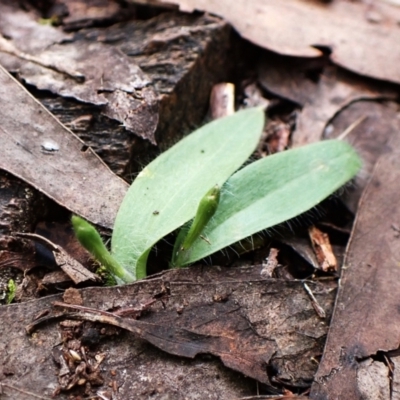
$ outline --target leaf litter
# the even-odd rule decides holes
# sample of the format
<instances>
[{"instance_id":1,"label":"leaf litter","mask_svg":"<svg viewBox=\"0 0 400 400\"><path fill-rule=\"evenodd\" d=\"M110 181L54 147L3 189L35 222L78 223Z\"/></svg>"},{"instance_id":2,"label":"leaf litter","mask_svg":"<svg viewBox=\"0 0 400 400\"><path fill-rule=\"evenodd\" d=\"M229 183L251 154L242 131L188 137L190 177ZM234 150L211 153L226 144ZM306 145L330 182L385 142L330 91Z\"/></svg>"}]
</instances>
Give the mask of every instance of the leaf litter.
<instances>
[{"instance_id":1,"label":"leaf litter","mask_svg":"<svg viewBox=\"0 0 400 400\"><path fill-rule=\"evenodd\" d=\"M322 56L321 48L328 48L332 53L330 57L336 64L362 75L397 83L400 83L400 72L397 66L400 59L400 49L398 45L400 12L400 5L382 1L366 2L361 1L353 2L344 0L322 1L289 0L282 2L271 0L253 0L250 7L246 0L237 0L234 4L229 0L218 1L208 0L159 0L157 4L177 4L182 11L191 12L195 10L208 12L224 18L245 38L257 45L283 55L310 58Z\"/></svg>"},{"instance_id":2,"label":"leaf litter","mask_svg":"<svg viewBox=\"0 0 400 400\"><path fill-rule=\"evenodd\" d=\"M389 148L386 144L387 137L383 138L380 142L381 143L376 150L374 149L373 140L376 138L382 139L379 135L381 131L381 128L379 122L379 116L384 116L383 122L385 122L384 127L385 134L387 133L388 137L392 137L396 129L393 123L396 117L397 112L395 106L383 107L375 102L366 102L358 101L354 104L354 100L361 100L357 97L352 99L347 103L343 103L343 107L346 104L347 106L350 105L349 109L354 106L362 105L361 116L366 113L369 117L371 116L367 113L375 107L378 107L378 110L374 111L374 115L372 120L364 120L354 131L355 133L360 132L352 137L356 137L365 132L369 133L367 144L366 148L372 153L370 165L373 166L374 162L381 152L387 152ZM340 384L336 384L337 385L336 390L341 390L341 386L340 386L343 381L336 381L331 373L332 371L336 371L336 368L340 369L343 368L343 373L339 374L338 379L343 379L344 372L348 370L348 365L342 362L346 355L349 355L349 357L354 359L358 358L360 354L366 357L374 356L377 350L377 346L373 347L368 347L367 350L363 350L362 345L363 347L364 343L351 344L345 343L345 350L337 350L335 354L340 354L341 358L338 363L334 358L333 364L328 364L330 359L330 351L328 346L327 348L327 352L325 357L328 361L323 361L318 377L317 383L314 385L312 395L311 393L311 398L313 398L319 389L315 389L316 385L323 383L325 386L325 379L327 379L329 389L332 387L331 381L340 382ZM320 127L329 128L325 130L325 135L330 135L332 131L331 126L334 128L335 132L339 133L348 127L352 123L360 117L360 112L356 118L355 114L351 114L351 117L345 117L341 123L340 121L341 117L346 110L342 112L342 106L332 114L332 111L329 116L324 117L324 125L320 124ZM334 318L333 323L338 325L333 327L328 342L329 345L329 340L331 340L333 348L335 348L339 349L339 344L343 347L343 340L338 344L337 342L341 336L343 332L343 324L340 319L336 322ZM291 367L287 370L281 366L286 364L281 360L276 363L272 363L273 367L280 371L277 377L273 377L280 382L285 381L285 379L289 379L286 383L290 381L290 375ZM107 298L104 294L108 290L112 291L114 296L115 291L112 289L104 289L103 294L99 297L103 300L97 300L97 302L84 304L94 308L99 308L102 301ZM358 280L359 278L359 272L364 273L365 269L368 268L368 265L362 265L362 272L353 270L351 272L355 275L349 275L356 283L357 287L361 286L360 285ZM356 256L352 256L352 253L348 256L350 260L354 257L356 261L365 257L365 247L360 250L355 250ZM379 185L383 185L385 189L391 186L385 183L386 175L382 173L379 178L372 182L379 182ZM373 293L376 288L374 285L374 279L370 279L363 287L368 287L368 293ZM388 170L393 170L394 161L393 157L389 157L389 158L386 162L385 168L387 173ZM219 290L215 299L229 299L229 294L224 290L221 291ZM383 224L381 215L385 214L381 211L379 215L374 217L377 222L379 219L379 223L374 224L374 229L368 228L368 232L374 232L376 225ZM185 302L186 301L182 300L181 304L174 304L175 310L179 315L180 310L185 310ZM371 337L377 337L372 335L374 326L375 325L367 324L367 326L362 332L368 337L367 333L371 330ZM377 207L378 209L380 204L384 204L387 206L394 203L386 202L384 196L378 199ZM397 347L394 343L393 346L379 346L378 350L386 349L384 350L393 350ZM349 387L348 382L354 382L354 373L352 372L349 379L344 383L346 389ZM17 307L24 308L24 305L16 305L9 308L4 308L5 312L10 309L17 310ZM131 384L124 382L123 390L125 390L125 393L130 393L127 391L129 386L131 389ZM396 355L389 352L387 353L388 357L392 357L394 364L396 361ZM347 392L343 389L344 396L347 398L351 398L351 391ZM343 291L348 290L346 287L348 279L343 281L342 284ZM380 259L374 264L370 264L373 266L379 264L383 264L387 261ZM322 308L328 311L328 318L329 316L329 305L322 303ZM360 213L361 213L364 207L368 207L368 202L364 201L361 206ZM385 245L389 242L389 247L393 245L389 237L386 243L383 243L383 248L386 249ZM379 280L379 282L383 282L383 287L387 287L388 280L386 277L384 281ZM385 305L386 303L384 300L386 299L385 295L384 295L378 299ZM113 304L109 304L109 307L103 306L107 309L113 309L115 306L114 301ZM369 315L368 313L367 316L362 317L364 322L368 321ZM353 234L353 241L355 236L357 239L357 224L356 229ZM395 282L392 282L393 288L392 292L396 292ZM135 291L135 295L143 296L143 293L140 293L140 291ZM265 310L270 308L270 304L260 308ZM288 349L287 344L283 344L283 340L281 348ZM370 239L372 244L376 241L376 236ZM339 310L335 312L341 315L346 313ZM375 363L375 364L379 361L374 359L374 363L365 364L366 367L371 364ZM160 285L159 289L159 293L163 292L162 286L164 285ZM353 206L353 210L355 210L354 204L357 204L357 199L356 201L352 201ZM382 246L375 252L378 254L381 252ZM174 287L179 287L179 285L182 285L182 282L178 282ZM369 124L373 121L373 130L369 129L371 125ZM322 130L319 127L318 131L318 135L321 135ZM257 319L253 321L256 327L258 323ZM389 279L393 279L393 275L390 271L390 275ZM220 288L224 289L227 287L221 284ZM394 230L389 227L394 236L395 233ZM360 224L363 224L361 215L359 218L361 220ZM361 251L361 255L357 255L357 251ZM370 304L370 299L366 300L367 304ZM359 307L356 313L360 313L359 309L363 307ZM388 321L385 320L384 324L387 326ZM364 211L365 215L368 214L368 210ZM392 185L394 189L396 186L394 182ZM271 378L272 377L268 376L269 381L271 382ZM36 304L31 306L39 306L39 303ZM42 387L38 393L42 393ZM21 327L19 327L17 332L20 331ZM339 127L344 125L344 129ZM129 297L133 298L134 296L133 294ZM307 331L307 336L311 332ZM302 370L300 366L297 370ZM276 291L280 290L277 286ZM380 335L380 332L375 334L376 335ZM40 306L43 308L44 303ZM308 120L312 121L312 117ZM385 163L381 159L381 163ZM378 171L382 172L382 168ZM359 197L359 193L355 198ZM390 250L386 253L390 254ZM147 282L151 286L151 282ZM384 159L385 155L381 158ZM357 139L351 139L352 141ZM90 291L88 288L88 294ZM364 184L367 180L366 178ZM372 191L374 189L369 189ZM395 244L393 248L395 249ZM272 289L272 294L274 291ZM170 324L170 319L168 323ZM145 362L147 360L142 360ZM333 387L335 384L333 382ZM362 143L359 145L362 146ZM387 234L387 231L384 232ZM254 297L254 292L250 292L253 293ZM360 338L363 339L363 336ZM376 173L374 176L376 177ZM375 308L373 311L375 312ZM385 238L386 241L386 235ZM281 283L278 284L281 285ZM303 292L304 295L304 289ZM85 293L85 291L82 292ZM118 346L118 344L115 345ZM157 356L160 357L160 355ZM282 364L279 363L282 362ZM287 373L287 375L284 374ZM396 384L396 382L393 383Z\"/></svg>"}]
</instances>

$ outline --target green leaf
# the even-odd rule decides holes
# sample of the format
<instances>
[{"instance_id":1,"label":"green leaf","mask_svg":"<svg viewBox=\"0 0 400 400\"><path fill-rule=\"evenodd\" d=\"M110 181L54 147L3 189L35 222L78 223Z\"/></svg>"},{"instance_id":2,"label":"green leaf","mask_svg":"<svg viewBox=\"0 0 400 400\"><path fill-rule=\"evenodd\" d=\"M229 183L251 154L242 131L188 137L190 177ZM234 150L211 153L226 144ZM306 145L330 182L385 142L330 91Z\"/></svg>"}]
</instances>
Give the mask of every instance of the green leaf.
<instances>
[{"instance_id":1,"label":"green leaf","mask_svg":"<svg viewBox=\"0 0 400 400\"><path fill-rule=\"evenodd\" d=\"M189 251L180 254L176 261L176 265L180 266L192 263L232 244L263 230L295 217L315 206L351 179L359 170L361 166L361 160L351 146L339 140L329 140L275 154L255 162L239 171L228 180L222 189L220 202L217 211L206 227L203 233L207 240L197 239Z\"/></svg>"},{"instance_id":2,"label":"green leaf","mask_svg":"<svg viewBox=\"0 0 400 400\"><path fill-rule=\"evenodd\" d=\"M221 186L248 158L257 146L264 124L264 112L260 109L256 108L238 112L231 116L213 121L192 133L165 152L143 169L131 186L122 203L116 218L112 240L112 254L123 267L136 274L136 279L145 276L146 260L151 247L161 239L194 217L198 205L205 192L215 185Z\"/></svg>"}]
</instances>

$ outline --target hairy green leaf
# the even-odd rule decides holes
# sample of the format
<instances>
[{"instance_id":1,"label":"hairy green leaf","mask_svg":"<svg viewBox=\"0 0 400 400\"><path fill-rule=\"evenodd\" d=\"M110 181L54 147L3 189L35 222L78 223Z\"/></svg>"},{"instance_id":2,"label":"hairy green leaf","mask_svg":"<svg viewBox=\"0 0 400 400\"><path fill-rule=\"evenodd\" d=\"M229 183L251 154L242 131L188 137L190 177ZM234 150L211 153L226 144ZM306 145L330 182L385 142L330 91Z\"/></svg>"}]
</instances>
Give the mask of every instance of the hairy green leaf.
<instances>
[{"instance_id":1,"label":"hairy green leaf","mask_svg":"<svg viewBox=\"0 0 400 400\"><path fill-rule=\"evenodd\" d=\"M112 254L123 267L136 274L137 279L146 275L145 269L148 254L152 246L165 236L193 218L200 200L206 191L215 185L221 186L247 159L257 146L264 124L264 112L260 109L256 108L238 112L231 116L214 121L195 131L158 157L142 170L128 191L122 203L116 218L112 240Z\"/></svg>"},{"instance_id":2,"label":"hairy green leaf","mask_svg":"<svg viewBox=\"0 0 400 400\"><path fill-rule=\"evenodd\" d=\"M338 140L329 140L290 150L272 155L253 163L234 174L226 183L222 189L220 202L217 211L204 230L203 234L208 241L197 239L189 251L180 254L175 263L178 266L189 264L256 233L297 216L315 206L351 179L360 169L361 161L350 145Z\"/></svg>"}]
</instances>

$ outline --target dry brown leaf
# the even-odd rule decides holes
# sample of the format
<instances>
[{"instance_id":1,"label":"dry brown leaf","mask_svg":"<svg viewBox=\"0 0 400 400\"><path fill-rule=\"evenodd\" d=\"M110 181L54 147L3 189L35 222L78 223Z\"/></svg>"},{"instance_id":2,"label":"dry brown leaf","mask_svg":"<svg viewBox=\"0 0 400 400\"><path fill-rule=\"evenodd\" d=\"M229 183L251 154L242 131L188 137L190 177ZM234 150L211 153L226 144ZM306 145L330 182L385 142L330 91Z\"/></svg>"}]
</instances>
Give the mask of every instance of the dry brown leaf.
<instances>
[{"instance_id":1,"label":"dry brown leaf","mask_svg":"<svg viewBox=\"0 0 400 400\"><path fill-rule=\"evenodd\" d=\"M400 290L400 241L392 224L400 221L400 209L398 205L400 173L400 135L396 131L389 140L390 151L380 157L370 181L362 197L344 265L334 312L323 357L310 395L310 399L333 398L341 399L380 398L384 397L362 397L362 389L359 385L359 375L362 368L362 361L370 357L374 358L378 352L389 352L399 347L400 327L398 322L399 308L398 294ZM389 380L385 381L389 389ZM378 381L378 375L373 380Z\"/></svg>"},{"instance_id":2,"label":"dry brown leaf","mask_svg":"<svg viewBox=\"0 0 400 400\"><path fill-rule=\"evenodd\" d=\"M362 169L353 182L345 187L341 197L349 210L356 214L359 201L363 191L367 184L377 161L381 155L391 150L387 145L389 139L400 132L400 120L398 117L398 104L394 102L362 101L358 101L350 105L340 112L331 122L326 129L325 134L325 139L335 138L341 135L346 128L356 121L361 121L345 138L356 150L361 157L363 162Z\"/></svg>"},{"instance_id":3,"label":"dry brown leaf","mask_svg":"<svg viewBox=\"0 0 400 400\"><path fill-rule=\"evenodd\" d=\"M237 0L233 2L229 0L160 0L160 3L178 4L182 11L202 10L221 16L231 23L242 36L256 44L281 54L303 57L316 57L322 54L314 46L323 46L332 50L331 58L335 63L358 73L380 79L400 83L400 48L399 44L400 26L400 6L386 2L369 2L338 0L326 2L320 1L290 0L281 1L267 0Z\"/></svg>"},{"instance_id":4,"label":"dry brown leaf","mask_svg":"<svg viewBox=\"0 0 400 400\"><path fill-rule=\"evenodd\" d=\"M0 168L5 170L29 183L43 193L68 209L84 217L94 223L111 229L120 204L129 186L109 170L107 166L71 132L63 126L13 78L0 66Z\"/></svg>"},{"instance_id":5,"label":"dry brown leaf","mask_svg":"<svg viewBox=\"0 0 400 400\"><path fill-rule=\"evenodd\" d=\"M322 67L321 63L315 60L308 61L291 59L279 57L270 57L259 64L259 81L266 89L280 96L295 102L302 106L296 124L296 129L293 135L293 145L298 146L321 140L325 128L334 116L354 102L364 99L396 98L397 94L394 89L381 84L372 83L336 67ZM318 81L310 80L309 74L320 74Z\"/></svg>"}]
</instances>

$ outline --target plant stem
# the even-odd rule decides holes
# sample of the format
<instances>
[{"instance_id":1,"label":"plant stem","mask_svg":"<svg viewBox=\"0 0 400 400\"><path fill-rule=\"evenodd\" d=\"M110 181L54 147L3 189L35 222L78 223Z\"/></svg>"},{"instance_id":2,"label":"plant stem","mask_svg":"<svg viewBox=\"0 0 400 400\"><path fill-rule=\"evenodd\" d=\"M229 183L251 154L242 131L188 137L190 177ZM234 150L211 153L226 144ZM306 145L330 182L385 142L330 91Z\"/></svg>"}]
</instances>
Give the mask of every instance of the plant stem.
<instances>
[{"instance_id":1,"label":"plant stem","mask_svg":"<svg viewBox=\"0 0 400 400\"><path fill-rule=\"evenodd\" d=\"M136 269L135 267L136 273L136 279L141 279L146 277L147 275L147 261L151 248L149 248L146 252L141 255L141 257L137 260Z\"/></svg>"},{"instance_id":2,"label":"plant stem","mask_svg":"<svg viewBox=\"0 0 400 400\"><path fill-rule=\"evenodd\" d=\"M99 262L112 274L116 277L119 283L129 283L135 281L135 277L127 270L122 267L111 255L105 246L98 231L97 231L95 227L83 219L77 216L73 216L71 219L75 234L82 246L92 254L95 259Z\"/></svg>"}]
</instances>

